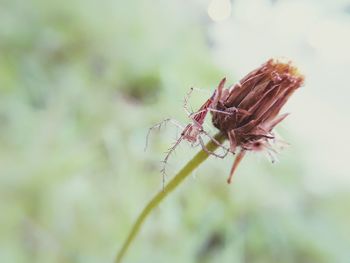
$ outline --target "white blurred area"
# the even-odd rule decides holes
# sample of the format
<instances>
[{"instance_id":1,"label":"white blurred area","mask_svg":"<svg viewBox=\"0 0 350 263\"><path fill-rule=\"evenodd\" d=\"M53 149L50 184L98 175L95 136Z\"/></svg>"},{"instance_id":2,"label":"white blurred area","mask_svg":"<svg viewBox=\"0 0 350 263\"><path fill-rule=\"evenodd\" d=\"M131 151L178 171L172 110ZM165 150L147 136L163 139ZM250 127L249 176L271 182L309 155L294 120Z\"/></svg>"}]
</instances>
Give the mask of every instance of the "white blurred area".
<instances>
[{"instance_id":1,"label":"white blurred area","mask_svg":"<svg viewBox=\"0 0 350 263\"><path fill-rule=\"evenodd\" d=\"M289 131L303 147L301 155L306 157L305 163L308 167L308 175L305 179L305 183L314 191L331 191L337 188L350 186L350 105L350 83L348 78L350 74L350 1L337 1L297 0L291 1L273 0L212 0L208 5L208 14L212 21L209 31L210 39L214 43L213 56L217 63L227 74L228 79L234 82L270 58L280 58L292 61L305 76L305 85L295 93L282 111L292 113L281 126ZM222 10L223 2L229 10Z\"/></svg>"}]
</instances>

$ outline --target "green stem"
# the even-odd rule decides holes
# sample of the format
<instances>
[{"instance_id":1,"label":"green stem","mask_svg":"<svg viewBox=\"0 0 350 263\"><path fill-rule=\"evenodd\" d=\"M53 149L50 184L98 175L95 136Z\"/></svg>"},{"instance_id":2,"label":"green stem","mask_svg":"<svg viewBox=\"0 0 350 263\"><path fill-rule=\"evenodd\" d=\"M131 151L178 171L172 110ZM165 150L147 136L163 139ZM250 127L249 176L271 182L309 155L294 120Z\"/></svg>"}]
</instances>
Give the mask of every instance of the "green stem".
<instances>
[{"instance_id":1,"label":"green stem","mask_svg":"<svg viewBox=\"0 0 350 263\"><path fill-rule=\"evenodd\" d=\"M135 222L128 236L120 250L117 255L115 262L120 263L128 248L132 242L135 238L145 220L152 210L156 208L162 200L180 184L186 177L190 175L193 170L198 167L201 163L207 159L209 155L203 150L199 151L178 173L165 187L163 191L161 191L153 197L150 201L142 211ZM206 148L210 151L215 151L219 146L211 140L207 143ZM225 138L220 132L214 138L219 142L223 142Z\"/></svg>"}]
</instances>

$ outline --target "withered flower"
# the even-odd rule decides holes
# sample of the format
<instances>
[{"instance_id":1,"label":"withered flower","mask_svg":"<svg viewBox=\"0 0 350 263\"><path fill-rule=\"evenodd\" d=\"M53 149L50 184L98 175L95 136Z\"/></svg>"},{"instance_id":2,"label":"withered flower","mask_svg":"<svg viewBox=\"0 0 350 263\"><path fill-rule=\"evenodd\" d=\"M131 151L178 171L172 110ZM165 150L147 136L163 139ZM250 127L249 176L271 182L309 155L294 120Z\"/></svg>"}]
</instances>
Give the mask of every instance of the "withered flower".
<instances>
[{"instance_id":1,"label":"withered flower","mask_svg":"<svg viewBox=\"0 0 350 263\"><path fill-rule=\"evenodd\" d=\"M289 63L283 63L273 60L269 60L259 68L250 73L237 84L228 89L224 89L226 78L222 80L213 94L195 113L188 113L191 121L183 130L180 136L175 143L169 150L163 162L166 163L170 155L183 139L195 144L198 140L203 149L182 169L179 172L145 207L139 215L121 248L116 258L116 262L121 262L129 246L133 241L141 226L147 217L171 191L172 191L202 162L210 155L214 155L218 157L224 158L228 152L234 153L237 147L241 149L233 164L228 181L229 184L235 170L247 151L252 151L266 148L270 148L270 141L275 139L272 129L288 115L286 114L279 115L279 112L293 92L303 84L303 76ZM221 143L223 137L219 134L212 138L203 128L204 119L209 111L212 113L212 122L223 134L227 136L230 142L230 149L226 149ZM174 120L169 118L151 127L147 136L155 128L160 128L163 123L171 122L180 127ZM216 149L219 145L226 150L224 155L220 156L211 151ZM212 139L207 145L204 145L201 135L206 135ZM187 108L188 95L185 100L184 105L185 110L189 112ZM162 170L165 171L165 165Z\"/></svg>"},{"instance_id":2,"label":"withered flower","mask_svg":"<svg viewBox=\"0 0 350 263\"><path fill-rule=\"evenodd\" d=\"M280 110L287 101L294 91L302 85L304 78L291 63L284 63L271 59L257 69L251 72L246 76L237 84L227 89L223 89L226 79L222 80L217 89L217 95L212 107L212 119L213 125L228 137L230 144L230 150L233 154L238 147L240 150L233 164L228 181L230 183L235 170L247 151L252 151L266 148L270 148L270 143L275 137L272 131L274 127L284 119L289 114L283 114L279 115Z\"/></svg>"}]
</instances>

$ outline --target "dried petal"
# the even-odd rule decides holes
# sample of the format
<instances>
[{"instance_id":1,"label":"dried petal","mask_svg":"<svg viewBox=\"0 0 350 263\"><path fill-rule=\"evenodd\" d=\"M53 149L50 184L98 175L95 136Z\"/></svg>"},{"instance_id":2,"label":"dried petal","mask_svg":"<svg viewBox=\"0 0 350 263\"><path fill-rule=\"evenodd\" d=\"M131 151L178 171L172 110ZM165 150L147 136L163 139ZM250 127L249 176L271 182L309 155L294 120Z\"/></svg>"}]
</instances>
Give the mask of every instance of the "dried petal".
<instances>
[{"instance_id":1,"label":"dried petal","mask_svg":"<svg viewBox=\"0 0 350 263\"><path fill-rule=\"evenodd\" d=\"M214 126L227 135L230 141L230 149L233 153L237 147L242 148L232 168L230 176L231 177L241 159L243 158L245 151L261 149L265 145L269 145L267 140L275 139L271 130L289 114L283 114L278 116L280 110L295 90L299 88L303 83L304 78L291 63L284 63L271 59L257 69L251 72L232 88L224 89L225 79L220 82L217 94L212 107L216 110L212 112L212 121Z\"/></svg>"}]
</instances>

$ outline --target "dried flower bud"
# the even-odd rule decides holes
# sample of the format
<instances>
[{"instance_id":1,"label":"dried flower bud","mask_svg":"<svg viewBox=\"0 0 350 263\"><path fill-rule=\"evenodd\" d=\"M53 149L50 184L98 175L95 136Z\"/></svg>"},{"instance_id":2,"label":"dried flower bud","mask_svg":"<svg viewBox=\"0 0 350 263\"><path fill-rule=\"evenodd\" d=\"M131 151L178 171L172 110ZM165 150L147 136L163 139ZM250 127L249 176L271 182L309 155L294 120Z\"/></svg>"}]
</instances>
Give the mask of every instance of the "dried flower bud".
<instances>
[{"instance_id":1,"label":"dried flower bud","mask_svg":"<svg viewBox=\"0 0 350 263\"><path fill-rule=\"evenodd\" d=\"M289 114L278 115L281 109L293 92L303 84L304 77L289 63L283 63L271 59L257 69L253 71L243 78L239 83L228 89L224 89L225 79L222 80L217 89L217 97L213 104L212 119L213 125L229 137L231 152L235 152L236 148L240 146L241 150L238 155L232 168L228 182L230 182L235 169L247 150L258 150L268 145L269 141L275 137L271 130Z\"/></svg>"}]
</instances>

